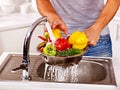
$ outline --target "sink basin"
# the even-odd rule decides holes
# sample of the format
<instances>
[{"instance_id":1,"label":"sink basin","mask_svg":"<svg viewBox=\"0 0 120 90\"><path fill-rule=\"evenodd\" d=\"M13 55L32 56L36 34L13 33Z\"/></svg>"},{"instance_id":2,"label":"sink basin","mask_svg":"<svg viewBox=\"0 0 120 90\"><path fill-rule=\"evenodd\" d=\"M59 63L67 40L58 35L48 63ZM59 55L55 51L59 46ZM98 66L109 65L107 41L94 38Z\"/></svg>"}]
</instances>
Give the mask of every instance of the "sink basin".
<instances>
[{"instance_id":1,"label":"sink basin","mask_svg":"<svg viewBox=\"0 0 120 90\"><path fill-rule=\"evenodd\" d=\"M41 63L38 68L37 71L37 75L40 77L38 78L43 78L43 79L48 81L51 82L56 82L73 83L79 83L96 84L115 84L115 80L114 73L112 65L111 59L99 58L91 58L83 57L81 61L81 62L78 63L78 65L69 65L65 66L55 65L49 65L45 63Z\"/></svg>"},{"instance_id":2,"label":"sink basin","mask_svg":"<svg viewBox=\"0 0 120 90\"><path fill-rule=\"evenodd\" d=\"M63 66L53 65L55 66L44 64L46 63L42 63L38 68L37 71L37 75L41 78L52 81L63 82L70 82L83 83L87 83L102 82L100 81L105 80L108 74L106 73L109 73L106 68L109 68L97 62L90 61L86 61L82 60L78 65L73 65Z\"/></svg>"},{"instance_id":3,"label":"sink basin","mask_svg":"<svg viewBox=\"0 0 120 90\"><path fill-rule=\"evenodd\" d=\"M30 55L30 61L31 59L30 68L30 74L32 78L31 82L32 81L43 82L66 83L86 84L90 84L107 85L116 85L116 84L113 67L112 63L112 59L108 58L104 58L88 57L83 57L81 61L76 65L71 64L69 65L49 65L45 63L41 56L37 55ZM0 64L0 80L7 80L20 81L21 79L22 74L22 70L19 70L15 72L11 72L12 69L17 67L21 64L22 60L22 55L20 54L10 54L2 64L1 66Z\"/></svg>"}]
</instances>

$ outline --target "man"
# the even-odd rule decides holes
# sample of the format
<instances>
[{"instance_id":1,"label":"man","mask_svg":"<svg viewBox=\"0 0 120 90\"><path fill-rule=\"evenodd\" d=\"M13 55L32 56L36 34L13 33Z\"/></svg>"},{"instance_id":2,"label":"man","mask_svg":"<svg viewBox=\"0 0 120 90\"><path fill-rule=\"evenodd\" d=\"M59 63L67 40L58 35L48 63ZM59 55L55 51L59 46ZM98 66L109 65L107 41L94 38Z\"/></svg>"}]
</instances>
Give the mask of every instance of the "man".
<instances>
[{"instance_id":1,"label":"man","mask_svg":"<svg viewBox=\"0 0 120 90\"><path fill-rule=\"evenodd\" d=\"M48 18L49 23L50 23L52 28L59 28L66 34L70 34L75 31L78 30L85 32L86 35L89 41L88 40L89 49L87 53L84 55L93 56L99 56L108 57L112 57L112 46L110 37L109 33L109 29L107 25L111 20L114 16L118 9L120 4L120 0L107 0L106 4L104 6L104 0L37 0L37 4L38 10L42 16L47 16Z\"/></svg>"}]
</instances>

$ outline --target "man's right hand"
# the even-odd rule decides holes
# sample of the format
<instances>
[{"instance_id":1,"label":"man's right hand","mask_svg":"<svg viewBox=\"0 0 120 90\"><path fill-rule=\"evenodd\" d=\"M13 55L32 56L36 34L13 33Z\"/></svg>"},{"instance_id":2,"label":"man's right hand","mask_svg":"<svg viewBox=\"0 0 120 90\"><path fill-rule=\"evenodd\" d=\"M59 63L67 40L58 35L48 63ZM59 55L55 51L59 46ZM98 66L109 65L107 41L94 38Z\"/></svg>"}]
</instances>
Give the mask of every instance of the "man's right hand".
<instances>
[{"instance_id":1,"label":"man's right hand","mask_svg":"<svg viewBox=\"0 0 120 90\"><path fill-rule=\"evenodd\" d=\"M42 16L47 16L48 17L48 21L50 24L52 28L53 29L57 28L64 32L66 34L68 34L68 30L66 25L59 15L58 15L56 11L52 5L50 1L51 0L36 0L37 7L39 12Z\"/></svg>"},{"instance_id":2,"label":"man's right hand","mask_svg":"<svg viewBox=\"0 0 120 90\"><path fill-rule=\"evenodd\" d=\"M55 15L51 16L48 16L48 21L50 24L52 29L58 28L59 29L65 33L67 36L68 32L68 29L66 25L62 19L57 17L56 19L54 16Z\"/></svg>"}]
</instances>

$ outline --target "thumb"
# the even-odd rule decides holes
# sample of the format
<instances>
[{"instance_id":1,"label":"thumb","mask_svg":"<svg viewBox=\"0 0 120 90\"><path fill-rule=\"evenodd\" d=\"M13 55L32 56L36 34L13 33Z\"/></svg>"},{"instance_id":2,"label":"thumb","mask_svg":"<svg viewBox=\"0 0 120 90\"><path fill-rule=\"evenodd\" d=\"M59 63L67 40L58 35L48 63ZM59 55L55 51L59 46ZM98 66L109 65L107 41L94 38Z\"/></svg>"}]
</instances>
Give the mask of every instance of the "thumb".
<instances>
[{"instance_id":1,"label":"thumb","mask_svg":"<svg viewBox=\"0 0 120 90\"><path fill-rule=\"evenodd\" d=\"M96 46L97 43L92 40L93 41L88 41L88 45L92 46Z\"/></svg>"}]
</instances>

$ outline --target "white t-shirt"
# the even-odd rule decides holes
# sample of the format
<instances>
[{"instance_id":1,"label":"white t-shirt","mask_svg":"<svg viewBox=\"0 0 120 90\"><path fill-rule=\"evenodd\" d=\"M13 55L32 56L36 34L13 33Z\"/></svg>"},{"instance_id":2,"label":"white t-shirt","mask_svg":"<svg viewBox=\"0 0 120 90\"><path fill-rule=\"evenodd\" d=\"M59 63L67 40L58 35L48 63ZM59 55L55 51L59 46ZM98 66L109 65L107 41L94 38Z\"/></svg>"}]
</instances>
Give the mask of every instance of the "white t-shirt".
<instances>
[{"instance_id":1,"label":"white t-shirt","mask_svg":"<svg viewBox=\"0 0 120 90\"><path fill-rule=\"evenodd\" d=\"M103 9L104 5L104 0L51 0L51 2L53 6L56 10L56 11L61 17L68 27L69 31L69 33L71 33L76 30L78 30L82 31L91 26L96 20L99 16L102 9ZM101 33L101 35L104 35L109 33L109 29L108 26L106 26Z\"/></svg>"}]
</instances>

